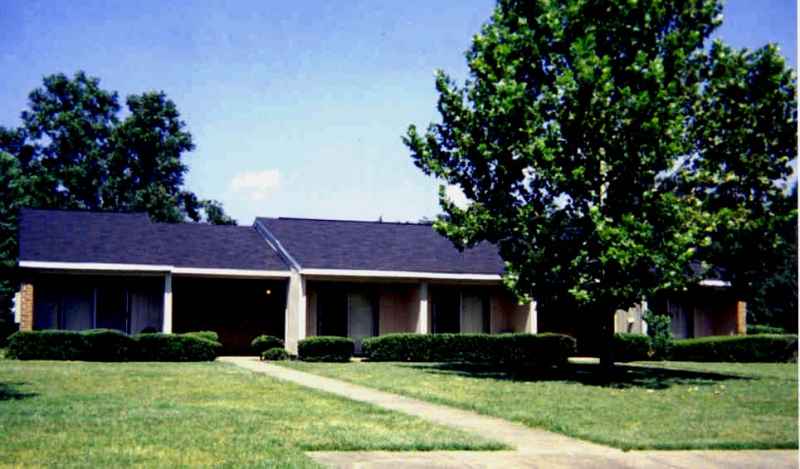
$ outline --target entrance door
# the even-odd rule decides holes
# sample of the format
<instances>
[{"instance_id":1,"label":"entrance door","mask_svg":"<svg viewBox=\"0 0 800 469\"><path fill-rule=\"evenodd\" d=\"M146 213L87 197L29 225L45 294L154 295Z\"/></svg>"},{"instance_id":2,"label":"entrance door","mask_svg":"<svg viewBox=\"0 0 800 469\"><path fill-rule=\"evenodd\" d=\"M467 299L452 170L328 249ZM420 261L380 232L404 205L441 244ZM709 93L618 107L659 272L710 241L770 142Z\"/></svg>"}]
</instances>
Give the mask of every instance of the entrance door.
<instances>
[{"instance_id":1,"label":"entrance door","mask_svg":"<svg viewBox=\"0 0 800 469\"><path fill-rule=\"evenodd\" d=\"M350 293L348 296L348 336L352 338L355 344L355 353L360 355L362 340L366 337L370 337L375 335L375 313L373 307L373 303L368 295L361 293Z\"/></svg>"}]
</instances>

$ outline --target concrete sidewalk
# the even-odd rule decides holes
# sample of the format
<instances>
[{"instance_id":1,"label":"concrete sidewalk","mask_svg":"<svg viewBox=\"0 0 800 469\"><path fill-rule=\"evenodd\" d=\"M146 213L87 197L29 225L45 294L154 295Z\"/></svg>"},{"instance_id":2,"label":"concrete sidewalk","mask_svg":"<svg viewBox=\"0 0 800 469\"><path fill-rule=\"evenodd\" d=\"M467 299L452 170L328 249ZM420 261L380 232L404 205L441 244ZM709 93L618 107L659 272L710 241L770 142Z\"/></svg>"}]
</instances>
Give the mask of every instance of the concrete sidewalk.
<instances>
[{"instance_id":1,"label":"concrete sidewalk","mask_svg":"<svg viewBox=\"0 0 800 469\"><path fill-rule=\"evenodd\" d=\"M366 452L312 452L307 454L319 463L334 467L512 467L687 467L760 467L771 468L798 467L797 451L634 451L628 452L568 437L563 435L510 422L505 420L406 397L262 362L254 357L220 357L220 361L232 364L282 380L418 417L433 422L477 434L485 438L504 443L515 451L498 451Z\"/></svg>"}]
</instances>

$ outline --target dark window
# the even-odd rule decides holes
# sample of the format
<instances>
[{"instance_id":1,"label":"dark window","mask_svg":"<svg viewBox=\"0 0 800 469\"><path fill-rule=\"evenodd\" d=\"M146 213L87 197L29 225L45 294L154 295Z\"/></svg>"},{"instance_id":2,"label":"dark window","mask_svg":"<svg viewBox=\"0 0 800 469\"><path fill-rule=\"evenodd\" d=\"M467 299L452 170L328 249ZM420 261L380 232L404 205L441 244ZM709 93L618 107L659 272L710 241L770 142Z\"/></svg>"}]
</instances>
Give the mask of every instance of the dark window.
<instances>
[{"instance_id":1,"label":"dark window","mask_svg":"<svg viewBox=\"0 0 800 469\"><path fill-rule=\"evenodd\" d=\"M490 329L489 319L489 300L487 295L467 290L463 290L461 298L461 332L466 333L488 333Z\"/></svg>"},{"instance_id":2,"label":"dark window","mask_svg":"<svg viewBox=\"0 0 800 469\"><path fill-rule=\"evenodd\" d=\"M79 282L62 281L57 283L44 281L37 285L34 297L34 329L55 329L80 330L92 328L93 320L93 289Z\"/></svg>"},{"instance_id":3,"label":"dark window","mask_svg":"<svg viewBox=\"0 0 800 469\"><path fill-rule=\"evenodd\" d=\"M128 320L127 297L126 292L123 288L109 285L97 288L96 313L96 327L113 329L128 332Z\"/></svg>"},{"instance_id":4,"label":"dark window","mask_svg":"<svg viewBox=\"0 0 800 469\"><path fill-rule=\"evenodd\" d=\"M61 327L60 320L61 299L62 293L51 284L42 283L37 285L34 295L34 327L36 330L49 329L58 329Z\"/></svg>"},{"instance_id":5,"label":"dark window","mask_svg":"<svg viewBox=\"0 0 800 469\"><path fill-rule=\"evenodd\" d=\"M355 346L355 353L360 355L362 341L365 338L377 335L378 331L377 304L373 296L366 292L352 292L348 294L348 336L354 340Z\"/></svg>"},{"instance_id":6,"label":"dark window","mask_svg":"<svg viewBox=\"0 0 800 469\"><path fill-rule=\"evenodd\" d=\"M432 333L460 333L460 295L458 289L440 289L433 292L432 297Z\"/></svg>"},{"instance_id":7,"label":"dark window","mask_svg":"<svg viewBox=\"0 0 800 469\"><path fill-rule=\"evenodd\" d=\"M71 290L64 293L61 304L61 328L68 330L79 330L92 329L94 320L93 317L93 300L94 292L92 288L88 288L84 286L75 285Z\"/></svg>"},{"instance_id":8,"label":"dark window","mask_svg":"<svg viewBox=\"0 0 800 469\"><path fill-rule=\"evenodd\" d=\"M36 282L34 301L34 329L55 329L82 330L94 328L110 328L129 333L137 333L146 328L161 330L162 325L163 295L163 278L135 278L83 276L52 276L42 275Z\"/></svg>"}]
</instances>

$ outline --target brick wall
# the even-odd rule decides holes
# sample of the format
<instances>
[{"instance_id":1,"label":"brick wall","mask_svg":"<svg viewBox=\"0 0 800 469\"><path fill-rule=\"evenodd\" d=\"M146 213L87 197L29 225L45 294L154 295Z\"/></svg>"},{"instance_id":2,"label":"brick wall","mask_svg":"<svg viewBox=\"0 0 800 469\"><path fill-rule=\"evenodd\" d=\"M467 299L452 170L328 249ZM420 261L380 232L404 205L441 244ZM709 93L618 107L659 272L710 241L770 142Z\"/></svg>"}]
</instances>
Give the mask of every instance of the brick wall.
<instances>
[{"instance_id":1,"label":"brick wall","mask_svg":"<svg viewBox=\"0 0 800 469\"><path fill-rule=\"evenodd\" d=\"M743 301L737 301L737 313L736 332L738 335L742 335L746 334L746 321L747 303Z\"/></svg>"},{"instance_id":2,"label":"brick wall","mask_svg":"<svg viewBox=\"0 0 800 469\"><path fill-rule=\"evenodd\" d=\"M21 292L20 299L21 297L20 314L20 330L25 331L33 330L33 300L34 291L33 284L29 283L23 283L21 287Z\"/></svg>"}]
</instances>

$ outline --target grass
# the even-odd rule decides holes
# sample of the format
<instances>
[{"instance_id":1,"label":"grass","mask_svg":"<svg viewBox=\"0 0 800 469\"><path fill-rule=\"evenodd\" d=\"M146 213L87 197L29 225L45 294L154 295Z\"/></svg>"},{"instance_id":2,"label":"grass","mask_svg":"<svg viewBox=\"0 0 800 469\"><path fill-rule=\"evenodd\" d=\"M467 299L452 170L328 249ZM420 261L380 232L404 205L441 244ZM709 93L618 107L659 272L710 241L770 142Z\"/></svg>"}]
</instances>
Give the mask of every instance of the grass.
<instances>
[{"instance_id":1,"label":"grass","mask_svg":"<svg viewBox=\"0 0 800 469\"><path fill-rule=\"evenodd\" d=\"M286 366L425 400L470 410L624 449L742 449L798 448L798 399L797 364L682 363L678 362L641 363L620 367L613 380L598 380L595 365L574 365L560 376L538 377L517 376L464 365L393 363L316 364L300 362L284 362Z\"/></svg>"},{"instance_id":2,"label":"grass","mask_svg":"<svg viewBox=\"0 0 800 469\"><path fill-rule=\"evenodd\" d=\"M314 391L220 363L124 363L32 362L1 360L0 365L0 466L74 466L89 467L146 466L208 466L307 467L315 464L302 453L308 450L379 450L499 449L503 446L447 427L435 425L416 418Z\"/></svg>"}]
</instances>

